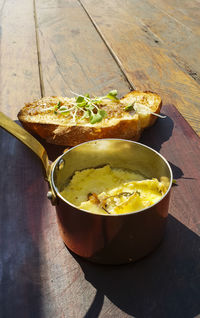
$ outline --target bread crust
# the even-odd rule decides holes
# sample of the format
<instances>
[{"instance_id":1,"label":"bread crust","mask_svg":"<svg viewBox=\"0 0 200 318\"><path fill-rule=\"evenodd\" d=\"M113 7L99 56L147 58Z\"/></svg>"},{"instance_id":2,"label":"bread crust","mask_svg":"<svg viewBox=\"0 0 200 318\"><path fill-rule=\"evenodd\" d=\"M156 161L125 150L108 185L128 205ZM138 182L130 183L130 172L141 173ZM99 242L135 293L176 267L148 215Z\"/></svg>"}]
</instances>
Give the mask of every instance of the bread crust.
<instances>
[{"instance_id":1,"label":"bread crust","mask_svg":"<svg viewBox=\"0 0 200 318\"><path fill-rule=\"evenodd\" d=\"M75 124L71 122L67 123L59 122L58 118L55 123L52 114L52 120L48 118L44 117L42 121L32 114L32 116L28 115L28 109L29 111L34 104L28 104L22 108L18 114L18 118L26 130L39 136L52 144L72 147L86 141L105 138L111 138L130 139L136 141L138 141L144 128L152 126L155 122L157 118L156 116L150 114L147 116L141 116L136 113L127 118L126 114L121 116L120 118L109 118L99 123L91 125L92 124ZM151 108L153 112L159 113L161 108L162 102L160 96L154 93L150 92L133 91L124 96L120 101L121 105L126 105L136 98L139 100L153 98L155 101ZM62 97L51 97L59 99Z\"/></svg>"},{"instance_id":2,"label":"bread crust","mask_svg":"<svg viewBox=\"0 0 200 318\"><path fill-rule=\"evenodd\" d=\"M162 100L160 96L156 93L151 91L132 91L125 95L121 100L123 103L123 100L126 104L129 101L133 100L135 96L139 97L139 96L143 97L144 96L153 97L157 100L156 101L150 108L153 113L159 114L161 110L162 106ZM141 126L141 129L144 129L152 126L156 122L157 118L158 117L152 114L148 114L150 115L146 117L143 121L140 115L139 118Z\"/></svg>"},{"instance_id":3,"label":"bread crust","mask_svg":"<svg viewBox=\"0 0 200 318\"><path fill-rule=\"evenodd\" d=\"M75 146L83 142L91 140L107 138L111 138L130 139L136 141L138 141L141 135L141 130L139 127L139 123L137 119L132 120L123 120L119 121L116 125L105 127L101 127L99 128L95 127L73 126L69 127L50 124L45 124L25 122L22 121L22 124L26 130L39 136L47 141L48 143L65 146Z\"/></svg>"}]
</instances>

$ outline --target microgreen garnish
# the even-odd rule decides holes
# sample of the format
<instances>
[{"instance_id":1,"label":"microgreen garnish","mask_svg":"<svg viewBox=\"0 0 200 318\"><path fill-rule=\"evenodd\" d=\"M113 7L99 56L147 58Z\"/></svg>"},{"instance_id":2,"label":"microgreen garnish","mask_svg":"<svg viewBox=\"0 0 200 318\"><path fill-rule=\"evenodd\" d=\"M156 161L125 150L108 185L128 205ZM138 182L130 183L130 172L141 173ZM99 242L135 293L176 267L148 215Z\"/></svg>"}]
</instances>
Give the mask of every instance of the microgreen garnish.
<instances>
[{"instance_id":1,"label":"microgreen garnish","mask_svg":"<svg viewBox=\"0 0 200 318\"><path fill-rule=\"evenodd\" d=\"M94 124L101 121L103 118L107 116L107 113L104 111L106 110L100 109L99 108L96 114L94 112L90 117L90 123L93 124Z\"/></svg>"},{"instance_id":2,"label":"microgreen garnish","mask_svg":"<svg viewBox=\"0 0 200 318\"><path fill-rule=\"evenodd\" d=\"M117 92L118 94L117 90L113 90L111 91L107 94L108 95L101 97L104 98L109 98L107 99L116 100L114 101L119 100L117 97Z\"/></svg>"},{"instance_id":3,"label":"microgreen garnish","mask_svg":"<svg viewBox=\"0 0 200 318\"><path fill-rule=\"evenodd\" d=\"M64 116L68 116L71 115L75 123L78 116L81 120L86 118L92 124L98 123L99 122L103 120L107 115L106 111L98 106L102 104L103 100L108 99L115 101L119 101L118 97L117 96L117 90L111 90L107 95L99 97L93 96L95 97L90 97L90 95L88 94L83 95L72 92L76 97L74 100L70 100L68 104L66 105L61 101L58 102L54 107L44 108L44 111L51 110L53 110L55 114L60 114ZM80 112L82 113L82 116L79 116Z\"/></svg>"},{"instance_id":4,"label":"microgreen garnish","mask_svg":"<svg viewBox=\"0 0 200 318\"><path fill-rule=\"evenodd\" d=\"M70 101L70 109L69 107L64 105L60 102L55 106L54 107L54 113L59 114L61 114L67 116L71 115L74 121L76 121L77 116L77 112L80 111L82 112L82 117L81 115L80 119L84 119L84 118L88 119L91 124L94 124L103 120L107 115L106 111L105 110L100 108L99 106L103 101L104 99L108 99L118 101L117 94L117 90L111 90L107 95L100 97L92 97L88 94L83 95L72 92L73 94L77 96L74 101Z\"/></svg>"},{"instance_id":5,"label":"microgreen garnish","mask_svg":"<svg viewBox=\"0 0 200 318\"><path fill-rule=\"evenodd\" d=\"M61 106L62 105L60 101L56 104L58 105L55 105L53 109L55 114L57 114L57 111Z\"/></svg>"},{"instance_id":6,"label":"microgreen garnish","mask_svg":"<svg viewBox=\"0 0 200 318\"><path fill-rule=\"evenodd\" d=\"M134 110L133 104L131 104L127 105L124 109L126 110L124 111L130 111Z\"/></svg>"},{"instance_id":7,"label":"microgreen garnish","mask_svg":"<svg viewBox=\"0 0 200 318\"><path fill-rule=\"evenodd\" d=\"M139 103L133 102L133 103L124 107L124 110L127 111L135 110L137 112L135 113L142 114L151 114L161 118L166 118L166 116L162 115L156 113L151 111L151 109L147 106Z\"/></svg>"},{"instance_id":8,"label":"microgreen garnish","mask_svg":"<svg viewBox=\"0 0 200 318\"><path fill-rule=\"evenodd\" d=\"M172 185L177 185L177 180L173 179L172 181Z\"/></svg>"}]
</instances>

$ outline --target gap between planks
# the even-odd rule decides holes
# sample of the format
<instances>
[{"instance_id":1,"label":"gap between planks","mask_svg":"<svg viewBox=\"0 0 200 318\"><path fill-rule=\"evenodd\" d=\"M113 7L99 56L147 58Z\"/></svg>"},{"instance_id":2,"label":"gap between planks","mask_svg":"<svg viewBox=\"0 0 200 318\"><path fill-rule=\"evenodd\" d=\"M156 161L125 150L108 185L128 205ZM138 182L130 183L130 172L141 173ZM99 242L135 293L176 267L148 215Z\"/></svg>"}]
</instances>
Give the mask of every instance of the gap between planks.
<instances>
[{"instance_id":1,"label":"gap between planks","mask_svg":"<svg viewBox=\"0 0 200 318\"><path fill-rule=\"evenodd\" d=\"M37 53L38 63L39 77L40 85L41 97L44 97L45 93L44 92L44 83L42 70L41 63L40 45L39 42L39 31L37 15L36 8L36 4L35 0L33 0L34 15L35 29L36 43Z\"/></svg>"},{"instance_id":2,"label":"gap between planks","mask_svg":"<svg viewBox=\"0 0 200 318\"><path fill-rule=\"evenodd\" d=\"M133 90L137 89L136 88L132 82L131 82L127 76L125 71L118 57L114 52L108 43L103 35L99 29L97 25L81 1L82 0L76 0L78 1L80 5L83 9L86 14L94 27L100 37L108 50L119 68L122 73L122 74L127 82L129 86L130 91Z\"/></svg>"}]
</instances>

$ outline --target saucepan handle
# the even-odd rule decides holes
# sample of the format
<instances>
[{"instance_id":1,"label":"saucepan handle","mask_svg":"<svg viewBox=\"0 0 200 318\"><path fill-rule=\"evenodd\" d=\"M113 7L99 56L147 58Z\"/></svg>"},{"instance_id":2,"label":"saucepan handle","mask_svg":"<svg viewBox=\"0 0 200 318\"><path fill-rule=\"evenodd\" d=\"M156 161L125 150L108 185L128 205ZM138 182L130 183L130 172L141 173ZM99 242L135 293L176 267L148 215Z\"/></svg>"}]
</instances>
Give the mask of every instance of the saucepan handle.
<instances>
[{"instance_id":1,"label":"saucepan handle","mask_svg":"<svg viewBox=\"0 0 200 318\"><path fill-rule=\"evenodd\" d=\"M0 111L0 126L8 132L18 139L27 146L40 158L44 166L45 178L48 182L50 178L50 171L51 165L50 165L47 153L45 149L33 136L20 126Z\"/></svg>"}]
</instances>

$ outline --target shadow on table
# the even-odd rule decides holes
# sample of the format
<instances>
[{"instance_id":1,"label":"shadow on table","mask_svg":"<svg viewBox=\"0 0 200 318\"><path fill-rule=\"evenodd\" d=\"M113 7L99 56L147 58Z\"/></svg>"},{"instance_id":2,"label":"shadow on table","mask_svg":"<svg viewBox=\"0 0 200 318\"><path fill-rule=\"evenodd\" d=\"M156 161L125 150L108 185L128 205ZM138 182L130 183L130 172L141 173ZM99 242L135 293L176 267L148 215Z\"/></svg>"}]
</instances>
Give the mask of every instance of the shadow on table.
<instances>
[{"instance_id":1,"label":"shadow on table","mask_svg":"<svg viewBox=\"0 0 200 318\"><path fill-rule=\"evenodd\" d=\"M170 215L165 239L158 249L150 256L134 264L119 266L102 266L89 263L75 256L83 269L86 278L97 290L96 296L84 318L96 318L102 310L105 296L109 298L114 304L126 313L138 317L193 317L200 313L200 288L199 273L200 267L199 263L200 255L199 240L198 236ZM40 263L40 253L38 249L38 234L41 228L41 220L42 200L46 195L46 188L41 181L41 162L36 160L34 155L24 146L19 146L19 142L15 138L2 131L0 148L0 152L4 154L1 161L0 172L2 181L0 191L2 195L1 206L0 242L1 268L1 282L0 309L1 317L42 317ZM165 123L158 121L151 131L145 133L141 141L159 151L163 143L171 138L174 125L171 118L167 116ZM50 159L54 160L63 151L62 147L49 147L53 149L47 149ZM172 169L176 174L176 178L182 177L183 173L178 167L172 165ZM155 140L153 130L156 128L161 130ZM151 136L151 145L145 134ZM6 191L10 194L5 196Z\"/></svg>"},{"instance_id":2,"label":"shadow on table","mask_svg":"<svg viewBox=\"0 0 200 318\"><path fill-rule=\"evenodd\" d=\"M169 218L165 237L162 243L152 254L141 260L133 264L110 266L93 264L85 261L77 256L74 256L81 266L87 280L96 288L97 292L94 300L84 318L93 318L98 317L102 309L105 296L121 310L126 313L134 317L153 317L151 318L161 317L192 318L200 313L200 278L199 274L200 270L200 238L180 222L170 215Z\"/></svg>"},{"instance_id":3,"label":"shadow on table","mask_svg":"<svg viewBox=\"0 0 200 318\"><path fill-rule=\"evenodd\" d=\"M171 115L174 111L177 115L177 111L174 105L166 105L166 111L170 114L166 118L162 119L159 118L154 125L150 128L144 131L141 138L139 142L140 142L150 147L159 152L161 151L162 147L165 142L169 141L173 134L174 141L176 138L176 128L174 132L174 122L170 115ZM182 170L171 162L169 162L170 165L172 170L174 179L178 179L183 177L184 174ZM170 150L176 152L176 147L174 143L174 148L173 150L173 145L171 145Z\"/></svg>"},{"instance_id":4,"label":"shadow on table","mask_svg":"<svg viewBox=\"0 0 200 318\"><path fill-rule=\"evenodd\" d=\"M160 152L161 148L162 148L162 144L169 140L172 136L174 127L174 123L172 118L170 116L166 116L166 118L162 119L158 118L156 122L153 126L149 128L144 130L141 137L139 141L140 142L150 147L159 152ZM174 109L174 106L170 105L170 107L168 104L169 109Z\"/></svg>"},{"instance_id":5,"label":"shadow on table","mask_svg":"<svg viewBox=\"0 0 200 318\"><path fill-rule=\"evenodd\" d=\"M1 281L0 288L0 317L5 318L18 317L22 318L27 317L42 317L41 288L40 257L39 243L41 232L41 215L44 203L42 198L46 197L47 188L42 175L41 163L29 149L16 139L2 130L0 130L0 153L3 154L1 158L0 172L1 178L0 188L1 198L0 227L0 277Z\"/></svg>"}]
</instances>

